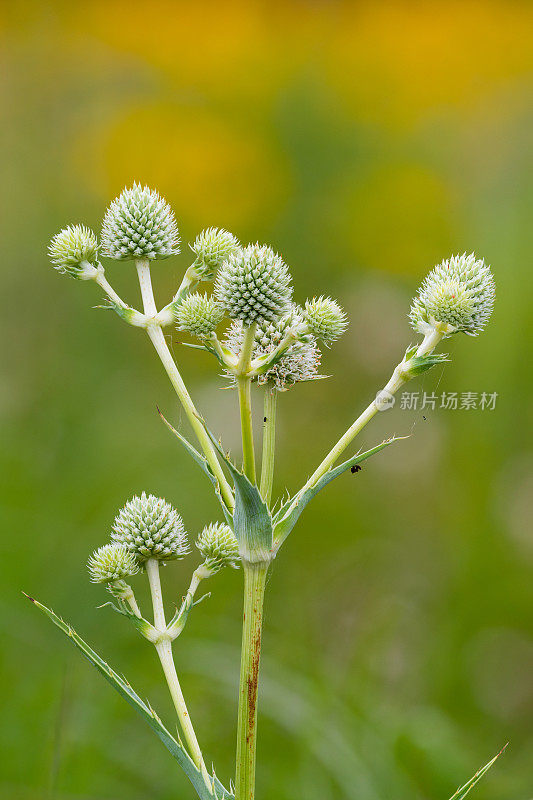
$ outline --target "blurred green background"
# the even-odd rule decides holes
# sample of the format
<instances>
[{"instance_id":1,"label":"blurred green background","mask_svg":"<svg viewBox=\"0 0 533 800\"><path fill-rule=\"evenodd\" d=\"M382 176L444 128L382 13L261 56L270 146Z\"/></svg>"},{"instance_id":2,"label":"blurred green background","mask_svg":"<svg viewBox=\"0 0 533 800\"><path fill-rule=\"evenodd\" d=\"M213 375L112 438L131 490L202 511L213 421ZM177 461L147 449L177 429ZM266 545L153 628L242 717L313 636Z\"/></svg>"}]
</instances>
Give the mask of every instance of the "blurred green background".
<instances>
[{"instance_id":1,"label":"blurred green background","mask_svg":"<svg viewBox=\"0 0 533 800\"><path fill-rule=\"evenodd\" d=\"M444 800L508 740L510 749L476 791L478 800L527 800L533 796L533 546L531 512L533 458L525 436L531 407L531 289L533 5L509 0L446 2L132 2L104 0L84 3L4 3L0 16L2 47L2 312L1 451L2 797L24 800L165 800L193 797L186 780L149 730L20 593L25 589L61 614L172 723L172 715L153 653L120 617L97 607L108 598L86 578L85 558L106 539L117 507L144 487L176 503L192 535L219 514L207 483L160 423L156 402L177 425L183 418L146 337L95 306L101 299L96 287L62 278L47 265L46 242L66 223L83 222L98 230L105 206L126 185L137 179L159 189L176 210L184 244L209 224L230 228L242 240L267 241L283 253L294 275L297 299L325 292L339 298L351 316L350 332L322 360L328 381L298 386L280 398L278 490L295 489L386 379L413 336L406 319L411 296L427 270L451 252L475 251L493 265L499 292L494 317L482 337L449 340L452 362L408 387L423 392L498 392L495 410L395 410L380 415L359 439L370 446L391 432L414 435L328 488L309 508L272 569L267 606L258 779L259 797L280 800ZM206 756L226 783L231 778L241 607L241 574L229 572L212 581L212 598L195 610L175 654ZM172 347L199 407L233 450L239 445L234 399L208 357L183 347L175 335ZM153 269L158 298L166 303L191 259L184 254ZM139 303L132 264L108 264L109 279L134 303ZM183 593L194 561L190 559L166 569L165 579L174 599Z\"/></svg>"}]
</instances>

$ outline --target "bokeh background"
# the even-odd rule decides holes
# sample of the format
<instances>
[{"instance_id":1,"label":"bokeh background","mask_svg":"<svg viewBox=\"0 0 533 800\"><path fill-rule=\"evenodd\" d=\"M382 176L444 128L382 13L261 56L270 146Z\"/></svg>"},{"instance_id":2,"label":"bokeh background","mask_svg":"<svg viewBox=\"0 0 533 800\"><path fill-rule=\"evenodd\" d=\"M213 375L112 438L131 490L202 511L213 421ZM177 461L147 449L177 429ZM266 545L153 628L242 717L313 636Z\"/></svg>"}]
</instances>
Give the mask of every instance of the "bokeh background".
<instances>
[{"instance_id":1,"label":"bokeh background","mask_svg":"<svg viewBox=\"0 0 533 800\"><path fill-rule=\"evenodd\" d=\"M1 488L2 796L16 800L164 800L193 796L184 777L148 729L20 593L25 589L56 609L153 703L170 725L173 718L153 653L119 616L98 607L107 597L87 580L85 558L106 539L116 509L144 487L175 502L193 534L219 513L208 485L160 423L154 404L187 430L166 379L144 336L98 306L99 291L59 276L47 265L46 243L61 226L80 221L98 230L107 202L135 179L157 187L174 206L185 244L207 225L227 226L243 240L267 241L281 251L292 269L298 300L315 292L338 296L352 318L348 335L322 359L329 380L297 387L280 398L278 490L295 489L383 382L413 337L406 318L411 296L427 270L451 252L476 251L492 264L499 289L494 319L479 339L458 336L447 343L453 361L408 387L423 392L498 392L495 410L393 410L379 416L359 440L369 446L391 432L413 436L332 485L310 507L272 569L267 608L258 780L259 797L286 800L443 800L509 740L509 750L476 791L478 800L527 800L533 796L533 620L532 455L527 440L531 379L532 84L533 5L509 0L446 2L140 2L109 0L80 3L4 3L1 13L2 273ZM212 598L196 609L177 648L178 667L205 751L226 783L232 774L242 575L233 571L212 581ZM172 346L198 405L230 448L239 445L234 400L208 357L183 347L175 335ZM154 267L157 296L166 303L190 260L186 244L182 256ZM134 269L127 263L108 266L109 279L134 303L138 303ZM166 570L168 591L180 597L194 563L192 558Z\"/></svg>"}]
</instances>

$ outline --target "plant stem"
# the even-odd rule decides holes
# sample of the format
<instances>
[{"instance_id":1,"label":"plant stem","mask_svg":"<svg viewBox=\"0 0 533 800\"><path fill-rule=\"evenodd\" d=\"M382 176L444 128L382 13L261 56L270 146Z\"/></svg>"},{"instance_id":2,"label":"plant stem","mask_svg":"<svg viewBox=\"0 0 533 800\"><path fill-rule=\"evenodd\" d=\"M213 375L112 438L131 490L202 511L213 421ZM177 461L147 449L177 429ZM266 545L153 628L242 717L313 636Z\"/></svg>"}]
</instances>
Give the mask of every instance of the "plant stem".
<instances>
[{"instance_id":1,"label":"plant stem","mask_svg":"<svg viewBox=\"0 0 533 800\"><path fill-rule=\"evenodd\" d=\"M166 624L159 570L159 564L158 560L154 558L150 558L146 562L145 566L148 578L151 593L154 616L154 625L161 634L166 633Z\"/></svg>"},{"instance_id":2,"label":"plant stem","mask_svg":"<svg viewBox=\"0 0 533 800\"><path fill-rule=\"evenodd\" d=\"M274 471L275 451L276 414L277 404L277 390L269 387L265 390L264 399L263 445L262 454L262 463L260 487L260 492L265 502L269 507L271 499Z\"/></svg>"},{"instance_id":3,"label":"plant stem","mask_svg":"<svg viewBox=\"0 0 533 800\"><path fill-rule=\"evenodd\" d=\"M172 652L172 645L170 639L165 639L155 645L179 720L193 762L201 772L207 787L211 791L211 781L205 765L200 747L189 715L174 663Z\"/></svg>"},{"instance_id":4,"label":"plant stem","mask_svg":"<svg viewBox=\"0 0 533 800\"><path fill-rule=\"evenodd\" d=\"M154 615L154 625L162 635L155 645L163 670L178 718L193 761L202 774L207 786L211 788L211 782L204 763L202 754L189 714L181 688L173 659L171 642L166 633L166 625L159 570L159 563L157 559L149 558L145 564L149 582L152 599Z\"/></svg>"},{"instance_id":5,"label":"plant stem","mask_svg":"<svg viewBox=\"0 0 533 800\"><path fill-rule=\"evenodd\" d=\"M376 401L377 396L347 430L330 451L300 491L299 495L312 486L328 471L355 437L375 415L380 409ZM437 329L426 335L416 352L416 356L421 356L430 353L442 339L444 334ZM402 363L400 363L394 371L389 381L382 391L394 395L410 378L401 371Z\"/></svg>"},{"instance_id":6,"label":"plant stem","mask_svg":"<svg viewBox=\"0 0 533 800\"><path fill-rule=\"evenodd\" d=\"M242 437L243 459L243 470L245 474L254 485L256 481L256 475L251 402L251 379L248 375L250 367L256 329L256 322L245 329L243 342L236 375L239 401Z\"/></svg>"},{"instance_id":7,"label":"plant stem","mask_svg":"<svg viewBox=\"0 0 533 800\"><path fill-rule=\"evenodd\" d=\"M129 591L124 597L125 602L129 605L133 613L139 618L141 618L141 613L134 594L132 588L131 590L131 586Z\"/></svg>"},{"instance_id":8,"label":"plant stem","mask_svg":"<svg viewBox=\"0 0 533 800\"><path fill-rule=\"evenodd\" d=\"M155 324L147 326L146 330L163 365L203 450L209 465L218 481L222 497L229 511L233 511L234 504L233 493L220 465L214 448L205 429L171 354L161 327ZM157 313L151 282L149 261L136 261L145 314L152 317Z\"/></svg>"},{"instance_id":9,"label":"plant stem","mask_svg":"<svg viewBox=\"0 0 533 800\"><path fill-rule=\"evenodd\" d=\"M109 298L119 306L125 308L128 306L124 302L111 286L105 277L103 271L98 274L96 278L97 284L102 288Z\"/></svg>"},{"instance_id":10,"label":"plant stem","mask_svg":"<svg viewBox=\"0 0 533 800\"><path fill-rule=\"evenodd\" d=\"M244 603L239 698L236 767L236 800L254 800L257 729L257 704L264 594L269 564L244 562Z\"/></svg>"}]
</instances>

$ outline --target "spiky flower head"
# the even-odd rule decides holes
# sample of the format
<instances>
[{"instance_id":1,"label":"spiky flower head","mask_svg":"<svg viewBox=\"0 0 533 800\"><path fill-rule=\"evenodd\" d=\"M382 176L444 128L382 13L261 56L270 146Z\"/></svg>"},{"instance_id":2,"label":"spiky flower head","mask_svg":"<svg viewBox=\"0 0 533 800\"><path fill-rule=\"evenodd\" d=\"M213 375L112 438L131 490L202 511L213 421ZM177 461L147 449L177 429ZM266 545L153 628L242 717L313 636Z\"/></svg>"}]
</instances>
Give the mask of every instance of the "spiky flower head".
<instances>
[{"instance_id":1,"label":"spiky flower head","mask_svg":"<svg viewBox=\"0 0 533 800\"><path fill-rule=\"evenodd\" d=\"M255 322L261 323L276 320L289 310L292 292L291 279L288 269L282 258L266 245L252 244L231 254L223 263L218 272L215 287L215 294L218 301L226 310L230 318L242 321L244 325L249 326Z\"/></svg>"},{"instance_id":2,"label":"spiky flower head","mask_svg":"<svg viewBox=\"0 0 533 800\"><path fill-rule=\"evenodd\" d=\"M184 300L174 305L174 316L178 330L185 330L200 338L207 337L213 332L224 316L224 311L218 303L211 297L197 293L191 293Z\"/></svg>"},{"instance_id":3,"label":"spiky flower head","mask_svg":"<svg viewBox=\"0 0 533 800\"><path fill-rule=\"evenodd\" d=\"M95 583L113 583L135 574L140 570L134 553L131 552L125 544L117 543L103 545L92 554L88 560L87 565L91 581Z\"/></svg>"},{"instance_id":4,"label":"spiky flower head","mask_svg":"<svg viewBox=\"0 0 533 800\"><path fill-rule=\"evenodd\" d=\"M53 265L60 273L69 275L74 278L84 280L94 279L98 273L99 268L98 255L98 241L94 233L88 228L82 225L74 225L63 229L52 238L48 249L49 255Z\"/></svg>"},{"instance_id":5,"label":"spiky flower head","mask_svg":"<svg viewBox=\"0 0 533 800\"><path fill-rule=\"evenodd\" d=\"M412 326L416 331L425 334L438 324L448 327L446 334L461 332L477 336L483 329L492 313L495 297L495 285L490 268L482 259L476 259L475 254L451 256L435 267L427 276L413 301L409 315Z\"/></svg>"},{"instance_id":6,"label":"spiky flower head","mask_svg":"<svg viewBox=\"0 0 533 800\"><path fill-rule=\"evenodd\" d=\"M181 517L175 509L163 499L144 492L139 496L135 496L125 504L115 519L111 536L112 540L126 546L141 562L153 558L164 561L181 558L188 552L186 532Z\"/></svg>"},{"instance_id":7,"label":"spiky flower head","mask_svg":"<svg viewBox=\"0 0 533 800\"><path fill-rule=\"evenodd\" d=\"M267 371L255 377L259 384L268 384L283 392L296 383L313 380L322 376L317 375L321 354L313 335L307 335L304 340L295 342L287 350ZM289 331L299 331L303 324L302 310L296 304L291 304L289 312L274 322L262 322L256 329L252 359L271 354L285 338ZM237 320L230 326L225 344L237 357L240 353L244 336L244 328L241 321Z\"/></svg>"},{"instance_id":8,"label":"spiky flower head","mask_svg":"<svg viewBox=\"0 0 533 800\"><path fill-rule=\"evenodd\" d=\"M330 298L321 296L321 297L306 301L303 311L303 315L304 319L315 338L329 345L341 337L345 331L348 323L346 314L337 302Z\"/></svg>"},{"instance_id":9,"label":"spiky flower head","mask_svg":"<svg viewBox=\"0 0 533 800\"><path fill-rule=\"evenodd\" d=\"M239 557L239 548L237 540L234 534L226 524L220 523L211 523L204 528L197 538L196 545L205 560L204 565L211 573L217 572L222 568L226 566L236 568Z\"/></svg>"},{"instance_id":10,"label":"spiky flower head","mask_svg":"<svg viewBox=\"0 0 533 800\"><path fill-rule=\"evenodd\" d=\"M132 188L126 189L112 202L105 215L102 228L102 252L108 257L119 260L138 259L161 259L180 253L178 229L174 214L168 203L155 191L135 183Z\"/></svg>"},{"instance_id":11,"label":"spiky flower head","mask_svg":"<svg viewBox=\"0 0 533 800\"><path fill-rule=\"evenodd\" d=\"M203 280L212 280L217 269L229 256L236 253L240 248L240 244L236 237L231 233L223 229L212 227L203 231L197 236L195 241L191 246L192 251L196 254L196 259L194 263L194 268L199 278Z\"/></svg>"}]
</instances>

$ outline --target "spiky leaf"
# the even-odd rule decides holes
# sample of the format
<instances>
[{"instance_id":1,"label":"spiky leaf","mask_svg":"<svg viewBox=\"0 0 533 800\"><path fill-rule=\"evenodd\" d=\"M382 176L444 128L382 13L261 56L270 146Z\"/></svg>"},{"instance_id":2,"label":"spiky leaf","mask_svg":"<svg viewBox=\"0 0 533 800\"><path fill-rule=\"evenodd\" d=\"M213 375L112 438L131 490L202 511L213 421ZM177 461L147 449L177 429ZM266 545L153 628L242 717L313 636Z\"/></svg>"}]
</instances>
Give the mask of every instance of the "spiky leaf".
<instances>
[{"instance_id":1,"label":"spiky leaf","mask_svg":"<svg viewBox=\"0 0 533 800\"><path fill-rule=\"evenodd\" d=\"M74 630L71 626L59 617L50 609L32 598L28 598L33 604L47 615L51 620L75 645L113 687L141 716L148 724L180 765L193 785L201 800L213 800L218 797L228 799L233 796L213 776L213 789L208 789L201 774L182 745L168 730L148 703L144 702L125 679L116 673Z\"/></svg>"},{"instance_id":2,"label":"spiky leaf","mask_svg":"<svg viewBox=\"0 0 533 800\"><path fill-rule=\"evenodd\" d=\"M276 551L291 532L304 509L313 497L330 482L350 468L369 458L394 442L407 437L392 437L366 452L357 454L326 473L313 486L289 499L278 511L274 519L274 541Z\"/></svg>"}]
</instances>

